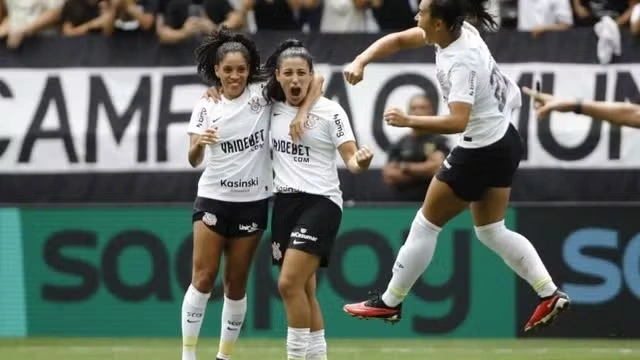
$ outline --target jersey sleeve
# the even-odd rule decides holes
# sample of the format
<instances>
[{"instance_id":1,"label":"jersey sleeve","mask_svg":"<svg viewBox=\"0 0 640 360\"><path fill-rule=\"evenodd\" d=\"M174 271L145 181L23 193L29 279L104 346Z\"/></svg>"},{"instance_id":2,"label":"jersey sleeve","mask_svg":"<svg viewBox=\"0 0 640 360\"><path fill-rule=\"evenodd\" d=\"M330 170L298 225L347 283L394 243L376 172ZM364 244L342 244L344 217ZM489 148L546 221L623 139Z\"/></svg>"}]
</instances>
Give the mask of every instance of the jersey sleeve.
<instances>
[{"instance_id":1,"label":"jersey sleeve","mask_svg":"<svg viewBox=\"0 0 640 360\"><path fill-rule=\"evenodd\" d=\"M477 85L477 78L476 61L471 57L465 57L464 61L457 62L450 68L449 77L451 87L448 99L448 103L455 102L463 102L473 105L474 103Z\"/></svg>"},{"instance_id":2,"label":"jersey sleeve","mask_svg":"<svg viewBox=\"0 0 640 360\"><path fill-rule=\"evenodd\" d=\"M193 110L190 119L187 132L190 134L203 134L209 126L209 112L211 108L208 103L206 99L199 99L199 100Z\"/></svg>"},{"instance_id":3,"label":"jersey sleeve","mask_svg":"<svg viewBox=\"0 0 640 360\"><path fill-rule=\"evenodd\" d=\"M351 141L355 141L355 139L350 123L349 119L346 113L342 107L338 104L334 102L334 106L332 106L330 111L326 114L330 123L330 127L331 137L334 144L336 148L346 142Z\"/></svg>"}]
</instances>

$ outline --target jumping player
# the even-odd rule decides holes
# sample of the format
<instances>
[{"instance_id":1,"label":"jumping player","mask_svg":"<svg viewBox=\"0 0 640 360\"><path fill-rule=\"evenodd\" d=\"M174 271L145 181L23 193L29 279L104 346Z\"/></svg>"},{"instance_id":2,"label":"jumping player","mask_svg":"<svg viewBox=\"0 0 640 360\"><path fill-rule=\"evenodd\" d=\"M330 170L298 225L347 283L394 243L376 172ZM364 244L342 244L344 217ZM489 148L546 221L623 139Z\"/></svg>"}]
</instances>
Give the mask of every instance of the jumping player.
<instances>
[{"instance_id":1,"label":"jumping player","mask_svg":"<svg viewBox=\"0 0 640 360\"><path fill-rule=\"evenodd\" d=\"M530 284L539 296L540 302L523 330L529 331L548 324L570 304L569 297L557 288L532 244L524 236L506 228L504 218L509 202L512 179L519 165L523 149L518 132L510 123L521 104L521 95L516 83L501 72L486 45L475 28L463 19L470 15L486 26L496 27L496 23L485 8L485 0L422 0L416 18L418 27L384 36L372 44L345 69L346 80L354 85L361 81L367 64L401 50L432 45L436 47L436 73L444 100L449 104L449 114L441 116L406 116L401 109L392 108L385 111L384 119L391 126L416 128L430 133L445 134L461 133L457 146L449 155L428 188L424 203L413 220L408 237L397 256L392 277L385 292L363 302L345 305L343 310L354 316L398 321L401 317L402 303L416 281L424 272L432 259L438 235L444 225L466 208L470 207L477 238L502 258L509 267Z\"/></svg>"}]
</instances>

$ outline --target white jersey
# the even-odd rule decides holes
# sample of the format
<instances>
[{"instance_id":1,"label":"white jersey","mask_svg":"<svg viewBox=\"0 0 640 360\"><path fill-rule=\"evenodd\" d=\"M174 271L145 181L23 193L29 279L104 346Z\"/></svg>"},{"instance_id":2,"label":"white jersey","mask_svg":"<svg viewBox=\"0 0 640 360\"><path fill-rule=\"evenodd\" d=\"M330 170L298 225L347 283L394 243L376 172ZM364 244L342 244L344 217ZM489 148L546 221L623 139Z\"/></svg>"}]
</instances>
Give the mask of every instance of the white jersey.
<instances>
[{"instance_id":1,"label":"white jersey","mask_svg":"<svg viewBox=\"0 0 640 360\"><path fill-rule=\"evenodd\" d=\"M255 201L267 198L272 194L272 183L273 179L268 138L271 106L267 106L262 93L262 85L253 84L248 86L240 97L232 100L223 99L217 103L203 99L199 100L192 114L188 128L189 134L202 134L206 129L218 127L219 142L205 148L205 169L198 183L198 196L224 201L237 202Z\"/></svg>"},{"instance_id":2,"label":"white jersey","mask_svg":"<svg viewBox=\"0 0 640 360\"><path fill-rule=\"evenodd\" d=\"M464 102L472 105L469 121L466 128L459 138L458 145L462 147L473 148L483 147L491 144L500 139L507 132L512 110L521 106L521 94L516 83L500 71L490 51L476 29L465 21L462 28L460 37L444 49L437 47L436 60L436 66L437 76L444 99L449 103L456 102Z\"/></svg>"},{"instance_id":3,"label":"white jersey","mask_svg":"<svg viewBox=\"0 0 640 360\"><path fill-rule=\"evenodd\" d=\"M289 125L298 112L298 108L292 107L284 103L276 103L273 107L271 121L271 131L273 155L273 167L275 172L274 193L295 193L299 192L326 196L341 208L343 203L336 163L337 159L342 161L337 152L337 148L344 143L355 140L350 124L345 111L337 102L321 97L312 108L304 125L304 133L302 139L296 143L292 142L289 136Z\"/></svg>"}]
</instances>

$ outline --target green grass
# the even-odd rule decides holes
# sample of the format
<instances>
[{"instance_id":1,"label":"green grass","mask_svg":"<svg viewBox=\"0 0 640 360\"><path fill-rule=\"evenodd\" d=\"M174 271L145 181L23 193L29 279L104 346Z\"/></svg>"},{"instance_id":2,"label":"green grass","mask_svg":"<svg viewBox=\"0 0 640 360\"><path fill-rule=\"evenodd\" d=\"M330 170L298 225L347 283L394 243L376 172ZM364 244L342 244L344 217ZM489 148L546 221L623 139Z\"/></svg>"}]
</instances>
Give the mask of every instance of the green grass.
<instances>
[{"instance_id":1,"label":"green grass","mask_svg":"<svg viewBox=\"0 0 640 360\"><path fill-rule=\"evenodd\" d=\"M504 360L508 359L529 360L622 360L640 359L640 341L620 340L548 340L544 339L510 340L434 340L426 338L415 340L387 340L381 339L361 340L329 339L329 360L422 360L426 359L449 360ZM118 339L30 338L28 339L0 339L0 359L51 360L180 360L181 339ZM240 339L234 355L234 360L286 360L284 339L272 340ZM218 342L214 339L202 339L199 346L199 360L214 360Z\"/></svg>"}]
</instances>

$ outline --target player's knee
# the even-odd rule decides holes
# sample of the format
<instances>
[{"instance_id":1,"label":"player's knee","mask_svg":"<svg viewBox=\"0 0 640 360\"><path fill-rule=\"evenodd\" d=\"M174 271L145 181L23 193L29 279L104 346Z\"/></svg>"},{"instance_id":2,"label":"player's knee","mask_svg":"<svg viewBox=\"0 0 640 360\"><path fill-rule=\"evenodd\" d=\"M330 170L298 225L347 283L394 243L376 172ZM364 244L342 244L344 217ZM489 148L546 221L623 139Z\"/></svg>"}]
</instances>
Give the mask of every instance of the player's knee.
<instances>
[{"instance_id":1,"label":"player's knee","mask_svg":"<svg viewBox=\"0 0 640 360\"><path fill-rule=\"evenodd\" d=\"M228 298L232 300L240 300L245 297L246 291L246 285L247 281L246 277L242 276L232 276L226 275L223 282L224 284L225 293Z\"/></svg>"},{"instance_id":2,"label":"player's knee","mask_svg":"<svg viewBox=\"0 0 640 360\"><path fill-rule=\"evenodd\" d=\"M498 237L509 231L505 225L504 220L501 221L481 226L474 226L476 236L481 242L485 243L489 242Z\"/></svg>"},{"instance_id":3,"label":"player's knee","mask_svg":"<svg viewBox=\"0 0 640 360\"><path fill-rule=\"evenodd\" d=\"M303 291L304 293L304 283L297 280L294 276L290 276L285 274L281 274L278 281L278 288L280 295L284 298L290 297L298 292Z\"/></svg>"},{"instance_id":4,"label":"player's knee","mask_svg":"<svg viewBox=\"0 0 640 360\"><path fill-rule=\"evenodd\" d=\"M203 293L209 293L213 288L216 276L217 275L215 270L205 269L194 269L193 273L192 284L197 290Z\"/></svg>"}]
</instances>

